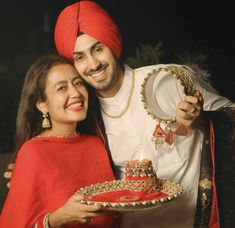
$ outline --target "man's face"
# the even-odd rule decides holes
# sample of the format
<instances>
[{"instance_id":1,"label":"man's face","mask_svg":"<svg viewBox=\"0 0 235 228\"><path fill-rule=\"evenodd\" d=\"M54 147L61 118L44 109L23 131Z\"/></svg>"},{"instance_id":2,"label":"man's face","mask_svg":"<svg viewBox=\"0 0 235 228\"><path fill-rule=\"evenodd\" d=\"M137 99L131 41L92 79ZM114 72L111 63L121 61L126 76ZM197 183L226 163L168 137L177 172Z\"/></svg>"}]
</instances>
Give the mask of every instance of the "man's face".
<instances>
[{"instance_id":1,"label":"man's face","mask_svg":"<svg viewBox=\"0 0 235 228\"><path fill-rule=\"evenodd\" d=\"M98 93L102 94L103 93L108 93L113 90L116 85L118 74L118 62L115 56L108 47L102 44L102 43L86 34L84 34L77 37L73 56L74 64L80 75L86 82L96 89Z\"/></svg>"}]
</instances>

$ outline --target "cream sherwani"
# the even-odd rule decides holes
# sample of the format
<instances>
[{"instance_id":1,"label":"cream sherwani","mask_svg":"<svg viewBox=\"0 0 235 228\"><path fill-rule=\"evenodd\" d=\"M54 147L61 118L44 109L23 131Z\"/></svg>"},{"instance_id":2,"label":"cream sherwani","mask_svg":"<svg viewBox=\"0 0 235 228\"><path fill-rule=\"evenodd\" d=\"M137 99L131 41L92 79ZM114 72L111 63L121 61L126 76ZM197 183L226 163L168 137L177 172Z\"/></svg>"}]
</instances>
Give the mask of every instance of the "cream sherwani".
<instances>
[{"instance_id":1,"label":"cream sherwani","mask_svg":"<svg viewBox=\"0 0 235 228\"><path fill-rule=\"evenodd\" d=\"M145 158L151 160L158 176L163 179L168 179L180 183L184 190L184 194L171 202L165 204L161 207L154 209L124 214L122 223L122 227L127 228L131 227L138 228L175 227L179 228L188 228L193 227L196 206L200 165L201 153L203 137L203 132L198 130L191 131L189 136L179 136L174 140L174 144L165 151L160 153L156 150L154 142L151 139L156 126L155 120L147 114L141 99L141 86L146 75L153 70L167 65L157 65L139 68L134 70L125 65L125 74L123 83L120 89L114 97L110 98L99 98L102 106L105 111L112 115L118 114L125 109L130 93L133 81L133 73L134 75L134 89L127 112L121 118L111 118L103 114L103 117L110 148L115 165L120 169L120 177L123 178L127 160ZM155 81L153 86L156 92L154 96L160 108L162 117L175 117L176 105L183 99L184 95L179 80L176 80L165 72L161 72ZM188 72L194 81L197 89L201 92L204 100L204 110L216 110L226 106L231 106L235 107L235 104L225 98L220 96L214 89L202 82L189 70Z\"/></svg>"}]
</instances>

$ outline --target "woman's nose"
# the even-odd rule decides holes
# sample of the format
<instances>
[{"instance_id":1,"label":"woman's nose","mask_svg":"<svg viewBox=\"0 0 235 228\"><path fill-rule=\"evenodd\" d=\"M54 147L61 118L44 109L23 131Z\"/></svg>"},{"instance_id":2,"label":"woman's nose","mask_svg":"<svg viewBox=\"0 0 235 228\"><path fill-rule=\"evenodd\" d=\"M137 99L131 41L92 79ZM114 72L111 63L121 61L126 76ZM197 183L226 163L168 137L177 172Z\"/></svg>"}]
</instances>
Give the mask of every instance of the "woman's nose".
<instances>
[{"instance_id":1,"label":"woman's nose","mask_svg":"<svg viewBox=\"0 0 235 228\"><path fill-rule=\"evenodd\" d=\"M79 91L79 87L78 89L75 85L71 85L70 92L70 96L73 98L77 98L81 97L82 94L80 90Z\"/></svg>"}]
</instances>

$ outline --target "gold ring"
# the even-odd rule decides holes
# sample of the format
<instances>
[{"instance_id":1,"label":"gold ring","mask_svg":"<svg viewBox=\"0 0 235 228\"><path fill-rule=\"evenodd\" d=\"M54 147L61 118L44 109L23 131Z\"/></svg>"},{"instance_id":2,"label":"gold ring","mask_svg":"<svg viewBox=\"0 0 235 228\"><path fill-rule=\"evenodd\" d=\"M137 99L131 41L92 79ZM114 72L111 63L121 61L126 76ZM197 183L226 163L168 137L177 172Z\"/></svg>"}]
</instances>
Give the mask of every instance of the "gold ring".
<instances>
[{"instance_id":1,"label":"gold ring","mask_svg":"<svg viewBox=\"0 0 235 228\"><path fill-rule=\"evenodd\" d=\"M189 113L193 114L195 111L196 110L194 106L193 108Z\"/></svg>"}]
</instances>

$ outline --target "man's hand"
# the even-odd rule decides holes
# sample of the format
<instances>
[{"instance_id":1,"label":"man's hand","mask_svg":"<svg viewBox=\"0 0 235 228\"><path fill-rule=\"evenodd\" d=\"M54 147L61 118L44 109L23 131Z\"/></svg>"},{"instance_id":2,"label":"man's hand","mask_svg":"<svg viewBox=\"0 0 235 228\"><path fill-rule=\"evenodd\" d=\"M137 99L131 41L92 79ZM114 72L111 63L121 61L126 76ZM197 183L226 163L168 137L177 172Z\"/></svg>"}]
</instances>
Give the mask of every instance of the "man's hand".
<instances>
[{"instance_id":1,"label":"man's hand","mask_svg":"<svg viewBox=\"0 0 235 228\"><path fill-rule=\"evenodd\" d=\"M203 114L202 116L203 110L203 101L202 96L199 91L196 91L196 92L195 96L185 96L184 100L178 103L176 111L177 118L177 122L184 125L185 126L190 129L198 129L202 127L203 121Z\"/></svg>"},{"instance_id":2,"label":"man's hand","mask_svg":"<svg viewBox=\"0 0 235 228\"><path fill-rule=\"evenodd\" d=\"M4 172L4 178L9 179L7 185L8 188L10 188L10 179L11 179L14 167L14 163L10 163L7 168L7 171Z\"/></svg>"}]
</instances>

